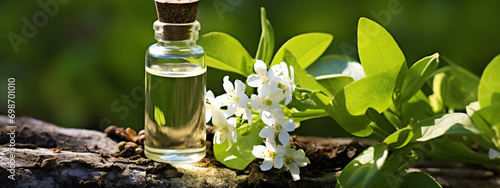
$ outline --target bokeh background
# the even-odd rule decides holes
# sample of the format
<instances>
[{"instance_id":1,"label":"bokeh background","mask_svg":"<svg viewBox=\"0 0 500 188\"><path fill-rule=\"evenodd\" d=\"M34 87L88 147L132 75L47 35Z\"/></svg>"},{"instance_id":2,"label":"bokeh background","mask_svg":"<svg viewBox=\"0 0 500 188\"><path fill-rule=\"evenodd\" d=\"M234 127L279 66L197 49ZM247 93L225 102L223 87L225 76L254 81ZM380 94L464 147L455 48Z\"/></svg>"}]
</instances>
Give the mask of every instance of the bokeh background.
<instances>
[{"instance_id":1,"label":"bokeh background","mask_svg":"<svg viewBox=\"0 0 500 188\"><path fill-rule=\"evenodd\" d=\"M0 8L0 114L7 115L7 78L12 77L16 78L16 116L32 116L61 126L102 130L110 124L138 129L143 128L144 108L143 86L144 82L144 54L148 46L155 43L152 26L156 16L153 0L118 1L86 0L27 0L23 1L1 0ZM424 56L438 52L479 76L490 60L500 52L500 1L432 0L413 1L407 0L374 1L366 0L355 1L291 0L201 0L197 19L202 25L201 34L215 31L226 32L239 40L251 55L255 55L260 34L260 7L265 7L275 32L277 49L290 38L301 33L314 32L324 32L334 35L334 41L324 54L343 54L358 59L356 49L356 28L359 17L367 17L380 23L392 34L405 54L409 65ZM295 133L303 135L330 136L344 136L348 135L329 118L306 121ZM207 89L213 90L216 95L222 93L222 77L228 73L209 68ZM230 73L231 79L245 79Z\"/></svg>"}]
</instances>

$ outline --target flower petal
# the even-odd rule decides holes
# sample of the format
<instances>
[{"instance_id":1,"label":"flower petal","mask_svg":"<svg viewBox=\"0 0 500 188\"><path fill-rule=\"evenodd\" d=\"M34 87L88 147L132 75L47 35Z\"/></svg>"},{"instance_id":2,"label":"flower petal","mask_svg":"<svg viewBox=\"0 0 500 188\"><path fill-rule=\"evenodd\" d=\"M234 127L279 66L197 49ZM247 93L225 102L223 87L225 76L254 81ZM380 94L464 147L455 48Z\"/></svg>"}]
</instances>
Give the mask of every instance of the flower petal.
<instances>
[{"instance_id":1,"label":"flower petal","mask_svg":"<svg viewBox=\"0 0 500 188\"><path fill-rule=\"evenodd\" d=\"M255 145L257 146L253 146L252 154L257 158L263 159L265 154L267 154L267 148L265 146L261 145Z\"/></svg>"},{"instance_id":2,"label":"flower petal","mask_svg":"<svg viewBox=\"0 0 500 188\"><path fill-rule=\"evenodd\" d=\"M274 159L274 167L278 169L282 168L283 164L283 158L281 157L275 156Z\"/></svg>"},{"instance_id":3,"label":"flower petal","mask_svg":"<svg viewBox=\"0 0 500 188\"><path fill-rule=\"evenodd\" d=\"M229 80L229 76L225 76L223 79L223 87L227 94L228 93L229 93L233 91L234 89L233 85Z\"/></svg>"},{"instance_id":4,"label":"flower petal","mask_svg":"<svg viewBox=\"0 0 500 188\"><path fill-rule=\"evenodd\" d=\"M212 116L212 110L210 109L206 109L205 114L205 123L208 123L210 120Z\"/></svg>"},{"instance_id":5,"label":"flower petal","mask_svg":"<svg viewBox=\"0 0 500 188\"><path fill-rule=\"evenodd\" d=\"M239 108L243 108L247 106L248 102L248 100L249 100L247 95L246 94L242 94L244 95L239 96L237 107Z\"/></svg>"},{"instance_id":6,"label":"flower petal","mask_svg":"<svg viewBox=\"0 0 500 188\"><path fill-rule=\"evenodd\" d=\"M274 139L271 139L267 138L265 144L267 149L271 152L275 152L276 150L276 142L275 144Z\"/></svg>"},{"instance_id":7,"label":"flower petal","mask_svg":"<svg viewBox=\"0 0 500 188\"><path fill-rule=\"evenodd\" d=\"M281 82L283 82L281 78L277 77L274 78L269 80L271 81L268 82L269 86L268 90L271 92L274 92L278 90L282 91L282 90L278 88L278 84Z\"/></svg>"},{"instance_id":8,"label":"flower petal","mask_svg":"<svg viewBox=\"0 0 500 188\"><path fill-rule=\"evenodd\" d=\"M209 89L206 93L205 98L210 100L215 98L213 92L210 90Z\"/></svg>"},{"instance_id":9,"label":"flower petal","mask_svg":"<svg viewBox=\"0 0 500 188\"><path fill-rule=\"evenodd\" d=\"M251 101L251 105L252 109L259 110L261 110L264 106L264 102L262 98L256 95L252 95Z\"/></svg>"},{"instance_id":10,"label":"flower petal","mask_svg":"<svg viewBox=\"0 0 500 188\"><path fill-rule=\"evenodd\" d=\"M242 81L237 79L235 82L235 90L237 94L245 93L246 86Z\"/></svg>"},{"instance_id":11,"label":"flower petal","mask_svg":"<svg viewBox=\"0 0 500 188\"><path fill-rule=\"evenodd\" d=\"M275 123L278 124L282 124L284 121L284 112L281 110L274 110L272 113L275 120Z\"/></svg>"},{"instance_id":12,"label":"flower petal","mask_svg":"<svg viewBox=\"0 0 500 188\"><path fill-rule=\"evenodd\" d=\"M305 152L301 149L294 151L293 155L292 156L293 161L300 167L303 167L310 163L310 160L305 156Z\"/></svg>"},{"instance_id":13,"label":"flower petal","mask_svg":"<svg viewBox=\"0 0 500 188\"><path fill-rule=\"evenodd\" d=\"M245 107L245 115L249 125L252 125L252 112L250 108Z\"/></svg>"},{"instance_id":14,"label":"flower petal","mask_svg":"<svg viewBox=\"0 0 500 188\"><path fill-rule=\"evenodd\" d=\"M271 83L267 82L269 83L265 83L259 86L257 90L258 92L258 96L262 98L266 97L271 91Z\"/></svg>"},{"instance_id":15,"label":"flower petal","mask_svg":"<svg viewBox=\"0 0 500 188\"><path fill-rule=\"evenodd\" d=\"M216 109L212 111L213 115L212 117L212 121L213 125L217 127L218 126L222 125L226 126L225 125L227 121L227 120L224 115L224 112L220 110L218 110Z\"/></svg>"},{"instance_id":16,"label":"flower petal","mask_svg":"<svg viewBox=\"0 0 500 188\"><path fill-rule=\"evenodd\" d=\"M221 103L221 98L219 97L215 98L207 99L210 103L210 106L212 106L212 108L220 109L221 105L222 101Z\"/></svg>"},{"instance_id":17,"label":"flower petal","mask_svg":"<svg viewBox=\"0 0 500 188\"><path fill-rule=\"evenodd\" d=\"M277 145L276 152L276 156L284 156L286 149L286 147L282 145Z\"/></svg>"},{"instance_id":18,"label":"flower petal","mask_svg":"<svg viewBox=\"0 0 500 188\"><path fill-rule=\"evenodd\" d=\"M283 72L283 76L286 78L288 78L289 77L287 64L285 62L281 62L280 64Z\"/></svg>"},{"instance_id":19,"label":"flower petal","mask_svg":"<svg viewBox=\"0 0 500 188\"><path fill-rule=\"evenodd\" d=\"M246 81L249 86L254 87L258 87L262 85L264 81L262 78L255 74L253 74L248 76Z\"/></svg>"},{"instance_id":20,"label":"flower petal","mask_svg":"<svg viewBox=\"0 0 500 188\"><path fill-rule=\"evenodd\" d=\"M269 111L273 111L277 110L278 111L282 111L281 105L278 103L272 103L270 107L268 109Z\"/></svg>"},{"instance_id":21,"label":"flower petal","mask_svg":"<svg viewBox=\"0 0 500 188\"><path fill-rule=\"evenodd\" d=\"M245 109L243 108L237 108L235 112L235 114L237 117L241 117L244 119L246 118L241 116L244 116L245 112Z\"/></svg>"},{"instance_id":22,"label":"flower petal","mask_svg":"<svg viewBox=\"0 0 500 188\"><path fill-rule=\"evenodd\" d=\"M287 90L285 94L286 94L285 105L288 105L292 100L292 94L291 90Z\"/></svg>"},{"instance_id":23,"label":"flower petal","mask_svg":"<svg viewBox=\"0 0 500 188\"><path fill-rule=\"evenodd\" d=\"M498 157L499 155L500 157L500 152L499 152L496 150L490 148L488 154L488 155L490 159L494 159Z\"/></svg>"},{"instance_id":24,"label":"flower petal","mask_svg":"<svg viewBox=\"0 0 500 188\"><path fill-rule=\"evenodd\" d=\"M230 100L227 99L229 98L228 94L223 94L219 96L218 96L215 98L216 104L218 107L219 109L222 106L226 106L232 103Z\"/></svg>"},{"instance_id":25,"label":"flower petal","mask_svg":"<svg viewBox=\"0 0 500 188\"><path fill-rule=\"evenodd\" d=\"M272 113L271 113L267 111L262 111L261 114L261 118L262 120L266 125L273 126L275 125L276 121Z\"/></svg>"},{"instance_id":26,"label":"flower petal","mask_svg":"<svg viewBox=\"0 0 500 188\"><path fill-rule=\"evenodd\" d=\"M292 176L294 182L295 181L300 180L300 170L298 166L294 163L293 162L290 166L289 170Z\"/></svg>"},{"instance_id":27,"label":"flower petal","mask_svg":"<svg viewBox=\"0 0 500 188\"><path fill-rule=\"evenodd\" d=\"M290 136L288 132L284 131L280 131L279 136L278 134L279 140L280 141L282 145L287 145L288 141L289 143L290 137Z\"/></svg>"},{"instance_id":28,"label":"flower petal","mask_svg":"<svg viewBox=\"0 0 500 188\"><path fill-rule=\"evenodd\" d=\"M236 118L230 118L228 119L227 120L227 125L231 125L233 128L233 130L235 126L236 128Z\"/></svg>"},{"instance_id":29,"label":"flower petal","mask_svg":"<svg viewBox=\"0 0 500 188\"><path fill-rule=\"evenodd\" d=\"M279 76L283 72L282 67L281 65L276 65L272 66L269 70L268 75L269 79L275 78Z\"/></svg>"},{"instance_id":30,"label":"flower petal","mask_svg":"<svg viewBox=\"0 0 500 188\"><path fill-rule=\"evenodd\" d=\"M268 98L272 101L273 105L275 103L278 103L286 97L284 93L280 90L276 90L276 91L270 93Z\"/></svg>"},{"instance_id":31,"label":"flower petal","mask_svg":"<svg viewBox=\"0 0 500 188\"><path fill-rule=\"evenodd\" d=\"M232 145L231 141L228 140L228 148L225 150L228 151L231 149Z\"/></svg>"},{"instance_id":32,"label":"flower petal","mask_svg":"<svg viewBox=\"0 0 500 188\"><path fill-rule=\"evenodd\" d=\"M256 62L254 64L254 71L258 74L260 70L262 70L267 71L267 67L265 63L261 60L256 60Z\"/></svg>"},{"instance_id":33,"label":"flower petal","mask_svg":"<svg viewBox=\"0 0 500 188\"><path fill-rule=\"evenodd\" d=\"M234 130L229 133L230 137L230 139L233 143L237 143L237 132Z\"/></svg>"},{"instance_id":34,"label":"flower petal","mask_svg":"<svg viewBox=\"0 0 500 188\"><path fill-rule=\"evenodd\" d=\"M295 129L295 124L294 120L290 119L286 120L282 125L283 129L284 130L288 132L294 131Z\"/></svg>"},{"instance_id":35,"label":"flower petal","mask_svg":"<svg viewBox=\"0 0 500 188\"><path fill-rule=\"evenodd\" d=\"M261 170L264 171L270 170L273 166L273 160L266 160L266 158L260 166Z\"/></svg>"},{"instance_id":36,"label":"flower petal","mask_svg":"<svg viewBox=\"0 0 500 188\"><path fill-rule=\"evenodd\" d=\"M227 116L230 116L234 114L236 110L237 106L236 104L230 104L227 109L225 113L226 113Z\"/></svg>"},{"instance_id":37,"label":"flower petal","mask_svg":"<svg viewBox=\"0 0 500 188\"><path fill-rule=\"evenodd\" d=\"M217 131L216 130L214 137L215 142L216 144L220 144L223 143L221 139L221 132Z\"/></svg>"},{"instance_id":38,"label":"flower petal","mask_svg":"<svg viewBox=\"0 0 500 188\"><path fill-rule=\"evenodd\" d=\"M266 126L264 127L263 127L259 133L259 136L263 138L273 138L276 130L274 127L270 126Z\"/></svg>"}]
</instances>

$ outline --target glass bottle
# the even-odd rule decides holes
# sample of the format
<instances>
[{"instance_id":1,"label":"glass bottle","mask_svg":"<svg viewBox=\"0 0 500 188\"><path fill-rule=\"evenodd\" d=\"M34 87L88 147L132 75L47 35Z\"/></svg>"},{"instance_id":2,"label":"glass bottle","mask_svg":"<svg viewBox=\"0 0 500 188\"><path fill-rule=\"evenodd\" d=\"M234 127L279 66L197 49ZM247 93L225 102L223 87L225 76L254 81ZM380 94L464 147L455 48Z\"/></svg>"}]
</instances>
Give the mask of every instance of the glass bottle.
<instances>
[{"instance_id":1,"label":"glass bottle","mask_svg":"<svg viewBox=\"0 0 500 188\"><path fill-rule=\"evenodd\" d=\"M205 113L206 69L204 58L205 52L201 46L196 45L200 25L198 21L190 23L164 23L157 20L154 24L155 38L158 42L149 47L146 54L145 99L145 155L150 159L157 161L175 164L196 162L204 158L206 149L205 142L206 136Z\"/></svg>"}]
</instances>

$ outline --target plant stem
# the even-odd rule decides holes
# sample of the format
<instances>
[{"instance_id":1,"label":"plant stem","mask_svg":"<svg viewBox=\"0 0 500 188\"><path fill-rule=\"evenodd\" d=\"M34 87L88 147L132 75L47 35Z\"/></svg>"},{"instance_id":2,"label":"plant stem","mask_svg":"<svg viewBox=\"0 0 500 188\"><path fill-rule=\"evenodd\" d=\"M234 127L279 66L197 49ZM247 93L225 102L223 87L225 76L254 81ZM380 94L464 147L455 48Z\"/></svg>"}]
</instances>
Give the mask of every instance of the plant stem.
<instances>
[{"instance_id":1,"label":"plant stem","mask_svg":"<svg viewBox=\"0 0 500 188\"><path fill-rule=\"evenodd\" d=\"M372 127L374 131L374 133L375 133L382 137L383 139L390 135L390 133L389 133L383 129L379 127L376 123L373 123Z\"/></svg>"},{"instance_id":2,"label":"plant stem","mask_svg":"<svg viewBox=\"0 0 500 188\"><path fill-rule=\"evenodd\" d=\"M312 116L316 117L320 117L329 116L329 115L325 110L319 109L311 109L301 112L292 112L288 114L288 117L312 117Z\"/></svg>"},{"instance_id":3,"label":"plant stem","mask_svg":"<svg viewBox=\"0 0 500 188\"><path fill-rule=\"evenodd\" d=\"M392 124L392 123L390 124L396 128L396 130L398 130L404 127L405 126L401 126L403 125L403 120L401 118L403 117L400 117L400 115L394 112L393 112L389 107L386 111L392 114L397 118L398 122L398 124Z\"/></svg>"}]
</instances>

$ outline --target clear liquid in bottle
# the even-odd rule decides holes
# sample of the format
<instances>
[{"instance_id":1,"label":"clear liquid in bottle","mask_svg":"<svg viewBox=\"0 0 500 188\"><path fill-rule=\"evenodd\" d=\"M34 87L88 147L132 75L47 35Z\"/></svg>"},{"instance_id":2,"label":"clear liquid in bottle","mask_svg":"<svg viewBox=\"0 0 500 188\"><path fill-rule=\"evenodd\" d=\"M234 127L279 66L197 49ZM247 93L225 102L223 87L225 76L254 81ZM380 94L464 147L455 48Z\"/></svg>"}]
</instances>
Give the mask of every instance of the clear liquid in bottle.
<instances>
[{"instance_id":1,"label":"clear liquid in bottle","mask_svg":"<svg viewBox=\"0 0 500 188\"><path fill-rule=\"evenodd\" d=\"M180 63L165 63L146 67L146 92L145 121L146 140L145 141L145 153L147 157L156 161L165 162L174 164L179 163L187 163L199 161L205 156L205 141L206 137L205 112L205 96L206 68L196 64Z\"/></svg>"}]
</instances>

